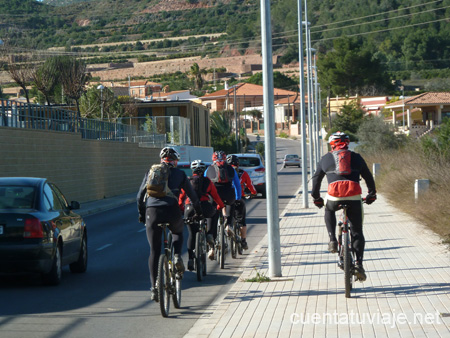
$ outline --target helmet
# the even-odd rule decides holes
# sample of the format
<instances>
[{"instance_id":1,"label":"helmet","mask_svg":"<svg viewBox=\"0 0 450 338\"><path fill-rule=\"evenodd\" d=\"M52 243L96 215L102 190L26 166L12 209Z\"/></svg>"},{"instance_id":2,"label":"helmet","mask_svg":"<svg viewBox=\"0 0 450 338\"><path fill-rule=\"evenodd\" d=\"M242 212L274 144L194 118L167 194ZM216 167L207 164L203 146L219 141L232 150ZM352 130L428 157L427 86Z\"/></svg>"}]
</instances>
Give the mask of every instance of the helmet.
<instances>
[{"instance_id":1,"label":"helmet","mask_svg":"<svg viewBox=\"0 0 450 338\"><path fill-rule=\"evenodd\" d=\"M198 172L203 173L206 169L206 164L200 160L195 160L191 163L190 167L193 173Z\"/></svg>"},{"instance_id":2,"label":"helmet","mask_svg":"<svg viewBox=\"0 0 450 338\"><path fill-rule=\"evenodd\" d=\"M212 156L212 160L213 162L222 161L226 161L226 155L224 151L215 151Z\"/></svg>"},{"instance_id":3,"label":"helmet","mask_svg":"<svg viewBox=\"0 0 450 338\"><path fill-rule=\"evenodd\" d=\"M239 158L235 155L228 155L226 159L228 164L232 165L233 166L239 166Z\"/></svg>"},{"instance_id":4,"label":"helmet","mask_svg":"<svg viewBox=\"0 0 450 338\"><path fill-rule=\"evenodd\" d=\"M160 155L160 157L161 159L167 161L165 162L175 161L179 161L180 157L179 153L173 148L171 147L165 147L161 150Z\"/></svg>"},{"instance_id":5,"label":"helmet","mask_svg":"<svg viewBox=\"0 0 450 338\"><path fill-rule=\"evenodd\" d=\"M338 148L339 149L347 148L350 141L349 136L342 132L338 131L338 132L332 134L329 138L328 142L330 145L332 149Z\"/></svg>"}]
</instances>

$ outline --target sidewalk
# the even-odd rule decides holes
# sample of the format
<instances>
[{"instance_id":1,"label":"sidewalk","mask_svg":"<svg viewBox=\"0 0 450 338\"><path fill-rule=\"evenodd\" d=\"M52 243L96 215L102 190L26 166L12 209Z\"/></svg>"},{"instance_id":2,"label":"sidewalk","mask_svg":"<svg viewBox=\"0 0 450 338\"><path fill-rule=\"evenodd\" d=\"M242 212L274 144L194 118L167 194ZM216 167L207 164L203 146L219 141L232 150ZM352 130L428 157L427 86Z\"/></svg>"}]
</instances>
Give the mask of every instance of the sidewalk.
<instances>
[{"instance_id":1,"label":"sidewalk","mask_svg":"<svg viewBox=\"0 0 450 338\"><path fill-rule=\"evenodd\" d=\"M438 237L417 223L409 216L400 212L388 204L381 195L374 204L365 207L364 233L366 238L365 267L368 278L364 283L357 283L351 298L345 299L343 273L337 266L337 255L328 253L327 248L328 238L324 222L324 210L315 208L311 199L309 209L303 209L301 195L290 202L281 217L280 226L282 261L282 276L265 283L244 282L258 273L268 275L267 235L250 254L244 265L241 277L224 297L211 306L189 331L184 338L203 337L401 337L450 337L450 254Z\"/></svg>"}]
</instances>

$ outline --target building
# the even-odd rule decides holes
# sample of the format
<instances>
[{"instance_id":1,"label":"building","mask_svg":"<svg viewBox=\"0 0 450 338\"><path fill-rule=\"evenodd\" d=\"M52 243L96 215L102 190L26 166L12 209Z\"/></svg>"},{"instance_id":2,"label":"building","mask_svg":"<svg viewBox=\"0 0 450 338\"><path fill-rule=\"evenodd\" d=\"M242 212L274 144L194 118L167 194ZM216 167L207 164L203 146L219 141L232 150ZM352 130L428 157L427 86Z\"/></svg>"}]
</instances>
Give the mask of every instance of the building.
<instances>
[{"instance_id":1,"label":"building","mask_svg":"<svg viewBox=\"0 0 450 338\"><path fill-rule=\"evenodd\" d=\"M257 107L263 105L263 86L247 83L240 83L229 88L226 86L224 89L211 93L199 98L204 106L205 106L212 111L210 112L228 110L235 110L240 112L249 107ZM291 96L295 96L297 92L274 88L274 101Z\"/></svg>"}]
</instances>

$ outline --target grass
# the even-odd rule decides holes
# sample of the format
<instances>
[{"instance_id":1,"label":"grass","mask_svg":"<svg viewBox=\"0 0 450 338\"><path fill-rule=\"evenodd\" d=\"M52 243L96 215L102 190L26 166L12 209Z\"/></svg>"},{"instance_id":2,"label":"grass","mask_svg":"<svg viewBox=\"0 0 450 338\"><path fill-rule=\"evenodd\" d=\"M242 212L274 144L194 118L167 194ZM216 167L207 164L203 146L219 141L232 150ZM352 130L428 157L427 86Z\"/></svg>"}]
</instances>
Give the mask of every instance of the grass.
<instances>
[{"instance_id":1,"label":"grass","mask_svg":"<svg viewBox=\"0 0 450 338\"><path fill-rule=\"evenodd\" d=\"M448 206L450 195L450 165L449 161L443 161L423 155L411 146L408 148L396 151L386 152L381 152L371 156L363 154L369 166L373 163L380 163L381 167L381 173L376 178L377 191L385 196L389 201L393 205L402 211L409 214L426 226L442 237L442 242L450 246L450 210ZM429 189L420 200L415 201L414 185L416 179L430 179L430 185Z\"/></svg>"},{"instance_id":2,"label":"grass","mask_svg":"<svg viewBox=\"0 0 450 338\"><path fill-rule=\"evenodd\" d=\"M269 282L272 280L263 273L259 273L261 272L256 271L256 266L254 269L256 272L256 276L251 278L245 279L244 278L244 282L256 282L260 283L265 282Z\"/></svg>"}]
</instances>

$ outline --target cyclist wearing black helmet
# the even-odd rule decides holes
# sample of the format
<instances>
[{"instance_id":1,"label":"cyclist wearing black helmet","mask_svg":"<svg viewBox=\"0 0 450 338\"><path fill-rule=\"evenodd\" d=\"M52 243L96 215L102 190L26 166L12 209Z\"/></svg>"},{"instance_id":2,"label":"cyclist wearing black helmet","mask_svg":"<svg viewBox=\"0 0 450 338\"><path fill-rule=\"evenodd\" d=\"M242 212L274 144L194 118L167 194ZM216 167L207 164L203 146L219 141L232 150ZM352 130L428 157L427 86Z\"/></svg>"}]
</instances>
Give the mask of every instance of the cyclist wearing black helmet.
<instances>
[{"instance_id":1,"label":"cyclist wearing black helmet","mask_svg":"<svg viewBox=\"0 0 450 338\"><path fill-rule=\"evenodd\" d=\"M218 193L225 205L225 215L227 227L231 225L232 219L231 215L234 213L234 202L241 199L241 187L237 173L227 162L225 152L221 151L215 151L212 156L213 164L206 170L205 175L213 182L217 189ZM219 215L217 212L215 217L208 221L208 234L213 235L208 237L215 240L217 233L217 227L216 227ZM209 259L214 259L214 250L211 249L208 255ZM214 243L210 240L208 242L212 248Z\"/></svg>"},{"instance_id":2,"label":"cyclist wearing black helmet","mask_svg":"<svg viewBox=\"0 0 450 338\"><path fill-rule=\"evenodd\" d=\"M216 188L209 178L204 176L204 172L206 171L206 164L200 160L195 160L191 163L190 167L193 173L189 180L199 199L202 211L203 217L208 220L215 216L217 210L224 208L224 204L217 192ZM194 257L195 240L198 229L198 222L189 222L188 224L189 236L187 244L188 254L189 255L188 268L190 271L194 270ZM186 192L182 189L179 199L180 208L184 210L185 219L189 219L195 216L195 211L190 199L186 196Z\"/></svg>"},{"instance_id":3,"label":"cyclist wearing black helmet","mask_svg":"<svg viewBox=\"0 0 450 338\"><path fill-rule=\"evenodd\" d=\"M239 168L239 158L235 155L227 155L227 163L233 167L237 173L240 180L242 196L243 198L245 195L245 189L249 189L252 197L257 195L257 192L253 185L250 177L248 173L244 170ZM246 239L247 230L246 223L246 206L243 200L241 199L235 201L235 213L236 219L240 221L240 224L242 224L241 229L242 247L244 250L248 250L248 245Z\"/></svg>"},{"instance_id":4,"label":"cyclist wearing black helmet","mask_svg":"<svg viewBox=\"0 0 450 338\"><path fill-rule=\"evenodd\" d=\"M152 287L151 292L151 300L158 301L156 286L156 281L159 256L161 252L162 242L162 228L157 224L168 223L173 236L173 243L175 255L175 265L178 273L182 274L185 270L181 255L183 240L183 220L181 211L178 205L178 198L182 188L192 202L198 214L201 214L201 209L197 196L190 183L184 171L176 168L180 157L177 151L173 148L169 147L165 147L160 151L161 164L169 167L169 174L167 184L170 191L168 194L162 197L156 197L149 195L148 190L149 175L152 169L146 173L139 189L137 196L137 202L139 214L139 221L145 224L147 232L147 238L150 245L149 269Z\"/></svg>"},{"instance_id":5,"label":"cyclist wearing black helmet","mask_svg":"<svg viewBox=\"0 0 450 338\"><path fill-rule=\"evenodd\" d=\"M324 201L320 196L320 188L323 177L327 175L328 185L326 199L325 220L330 240L328 247L329 251L333 253L337 252L337 240L335 232L336 226L336 218L335 213L343 200L349 206L347 214L351 224L352 240L352 246L356 255L356 274L359 280L363 281L367 278L362 264L365 242L362 226L363 218L363 211L361 195L362 191L359 181L361 176L365 181L368 188L368 194L366 197L366 203L371 205L376 199L376 192L374 179L366 163L360 154L348 150L349 138L345 133L340 132L336 132L329 137L329 143L332 150L322 157L313 178L312 196L314 200L314 204L319 208L324 207Z\"/></svg>"}]
</instances>

